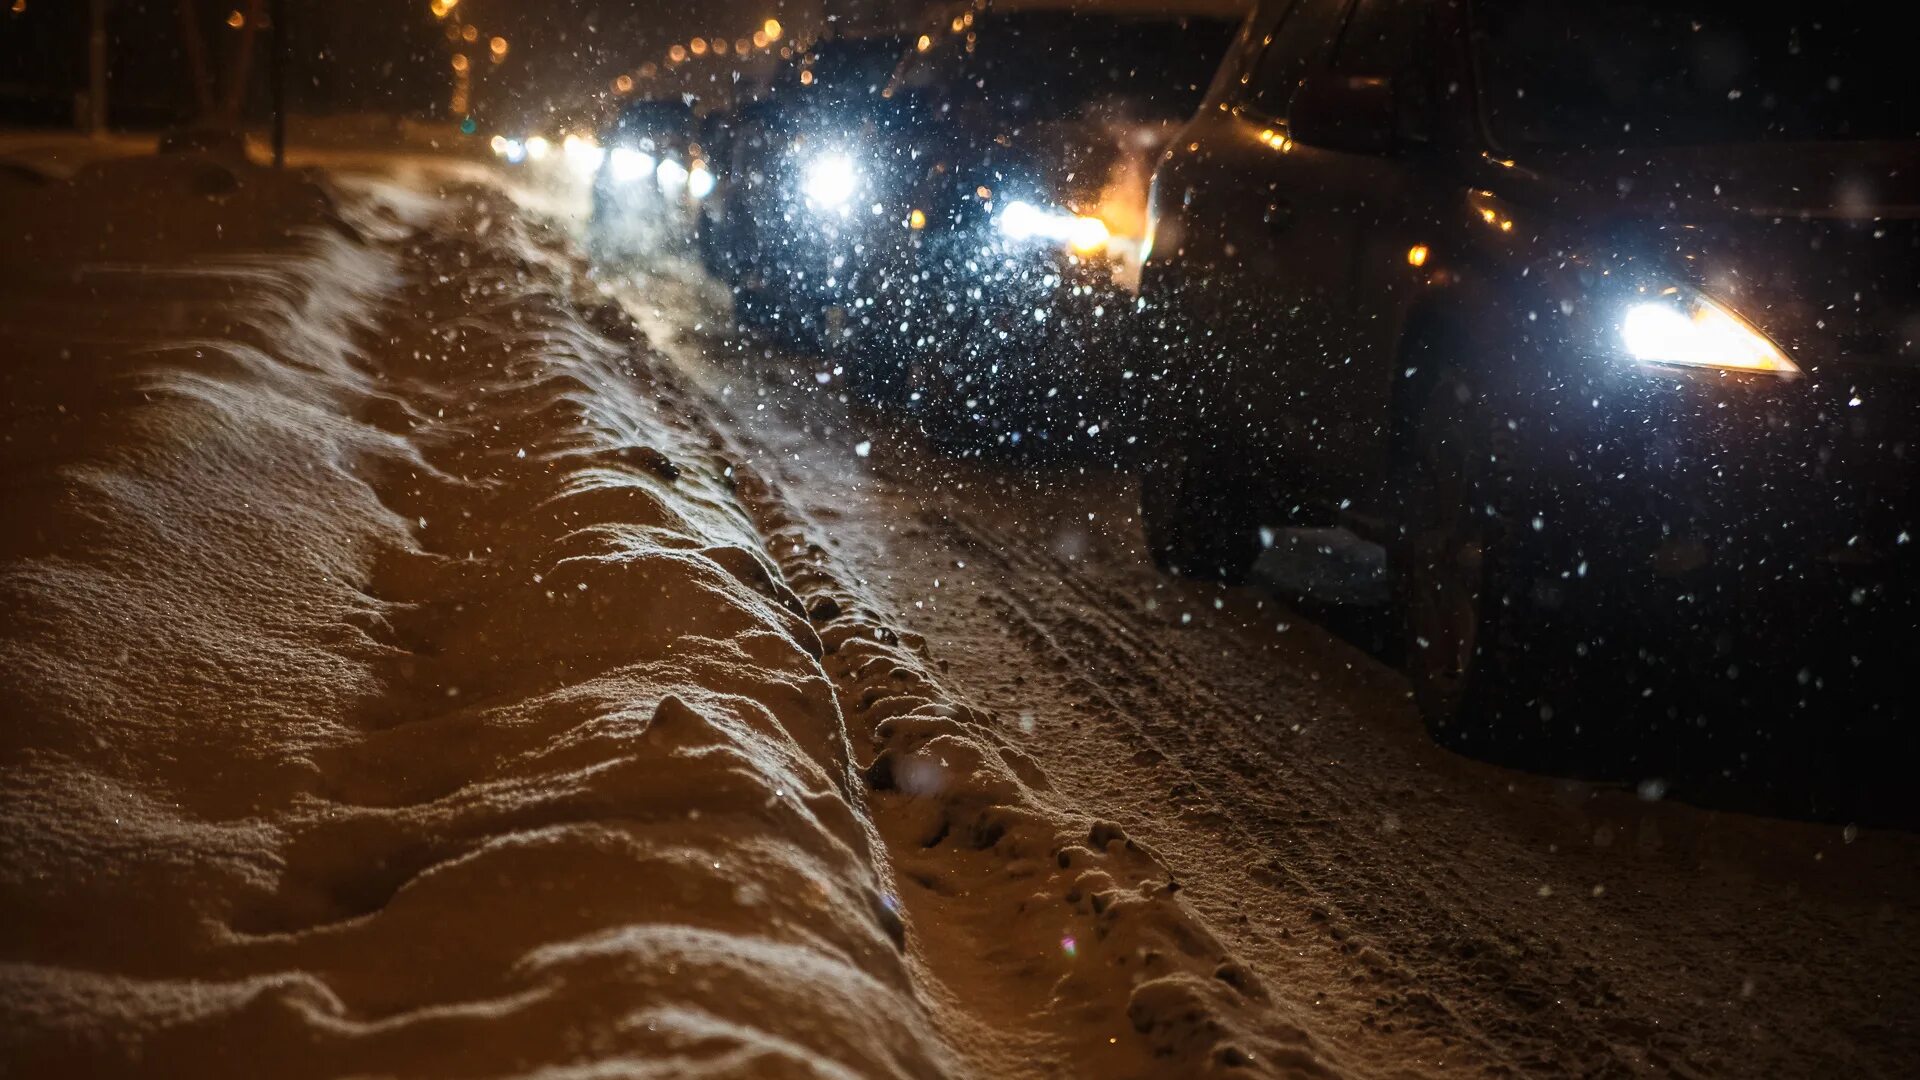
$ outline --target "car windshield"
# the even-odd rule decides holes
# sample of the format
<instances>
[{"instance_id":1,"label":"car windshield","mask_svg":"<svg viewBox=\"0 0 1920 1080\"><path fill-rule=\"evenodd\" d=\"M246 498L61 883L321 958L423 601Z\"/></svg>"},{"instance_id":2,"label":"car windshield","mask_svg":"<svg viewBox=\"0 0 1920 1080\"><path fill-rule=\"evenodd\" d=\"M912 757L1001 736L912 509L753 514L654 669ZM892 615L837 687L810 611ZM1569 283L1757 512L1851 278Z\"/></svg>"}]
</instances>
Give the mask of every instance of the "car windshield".
<instances>
[{"instance_id":1,"label":"car windshield","mask_svg":"<svg viewBox=\"0 0 1920 1080\"><path fill-rule=\"evenodd\" d=\"M956 37L948 47L963 52L959 79L1004 119L1019 121L1044 120L1077 113L1098 100L1124 99L1147 112L1184 118L1197 108L1236 24L1212 18L1126 18L1062 12L1035 12L981 19L971 36L971 48Z\"/></svg>"},{"instance_id":2,"label":"car windshield","mask_svg":"<svg viewBox=\"0 0 1920 1080\"><path fill-rule=\"evenodd\" d=\"M1634 0L1618 3L1589 0L1479 0L1474 4L1477 53L1485 86L1485 110L1496 137L1506 144L1565 147L1704 144L1913 138L1920 129L1920 111L1907 66L1911 42L1887 8L1856 3Z\"/></svg>"}]
</instances>

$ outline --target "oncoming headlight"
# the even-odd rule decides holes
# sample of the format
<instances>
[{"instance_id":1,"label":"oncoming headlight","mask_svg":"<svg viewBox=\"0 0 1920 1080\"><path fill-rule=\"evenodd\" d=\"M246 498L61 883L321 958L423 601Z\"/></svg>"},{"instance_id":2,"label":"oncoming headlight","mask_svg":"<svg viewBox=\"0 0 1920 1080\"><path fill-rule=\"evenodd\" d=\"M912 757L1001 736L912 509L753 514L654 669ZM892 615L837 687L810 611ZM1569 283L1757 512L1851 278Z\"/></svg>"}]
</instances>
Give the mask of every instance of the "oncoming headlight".
<instances>
[{"instance_id":1,"label":"oncoming headlight","mask_svg":"<svg viewBox=\"0 0 1920 1080\"><path fill-rule=\"evenodd\" d=\"M581 176L590 176L600 168L604 153L592 138L576 134L568 134L563 143L563 157L569 167Z\"/></svg>"},{"instance_id":2,"label":"oncoming headlight","mask_svg":"<svg viewBox=\"0 0 1920 1080\"><path fill-rule=\"evenodd\" d=\"M688 194L696 200L704 199L711 194L716 185L716 180L709 167L704 163L696 163L689 172L688 183Z\"/></svg>"},{"instance_id":3,"label":"oncoming headlight","mask_svg":"<svg viewBox=\"0 0 1920 1080\"><path fill-rule=\"evenodd\" d=\"M495 134L490 141L491 148L496 155L503 158L512 164L520 164L526 160L526 153L524 144L519 140Z\"/></svg>"},{"instance_id":4,"label":"oncoming headlight","mask_svg":"<svg viewBox=\"0 0 1920 1080\"><path fill-rule=\"evenodd\" d=\"M995 226L1001 234L1010 240L1019 241L1044 239L1063 244L1080 253L1086 254L1104 250L1111 238L1110 231L1103 221L1096 217L1075 215L1065 210L1043 208L1021 200L1008 202L995 219Z\"/></svg>"},{"instance_id":5,"label":"oncoming headlight","mask_svg":"<svg viewBox=\"0 0 1920 1080\"><path fill-rule=\"evenodd\" d=\"M620 145L609 152L607 164L611 178L620 183L633 183L653 176L656 166L655 158L643 151Z\"/></svg>"},{"instance_id":6,"label":"oncoming headlight","mask_svg":"<svg viewBox=\"0 0 1920 1080\"><path fill-rule=\"evenodd\" d=\"M1648 365L1709 368L1790 376L1800 374L1800 369L1768 338L1739 315L1694 290L1675 286L1630 300L1619 323L1619 341L1629 357Z\"/></svg>"},{"instance_id":7,"label":"oncoming headlight","mask_svg":"<svg viewBox=\"0 0 1920 1080\"><path fill-rule=\"evenodd\" d=\"M841 152L822 153L807 163L801 177L801 193L809 205L819 209L846 210L860 186L860 173L851 156Z\"/></svg>"}]
</instances>

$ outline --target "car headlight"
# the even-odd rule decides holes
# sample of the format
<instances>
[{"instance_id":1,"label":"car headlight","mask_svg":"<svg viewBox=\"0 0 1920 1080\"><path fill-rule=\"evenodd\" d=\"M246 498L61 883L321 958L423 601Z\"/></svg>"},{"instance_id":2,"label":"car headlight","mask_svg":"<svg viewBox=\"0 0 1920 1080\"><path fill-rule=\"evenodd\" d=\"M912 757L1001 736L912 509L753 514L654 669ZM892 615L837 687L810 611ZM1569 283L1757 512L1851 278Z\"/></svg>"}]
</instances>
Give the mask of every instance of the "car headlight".
<instances>
[{"instance_id":1,"label":"car headlight","mask_svg":"<svg viewBox=\"0 0 1920 1080\"><path fill-rule=\"evenodd\" d=\"M592 138L576 134L568 134L563 143L563 157L570 168L580 175L589 177L600 168L604 154L600 147Z\"/></svg>"},{"instance_id":2,"label":"car headlight","mask_svg":"<svg viewBox=\"0 0 1920 1080\"><path fill-rule=\"evenodd\" d=\"M1619 340L1627 355L1640 363L1652 365L1711 368L1792 376L1801 371L1770 339L1736 313L1694 290L1672 285L1656 293L1642 293L1629 301L1619 323Z\"/></svg>"},{"instance_id":3,"label":"car headlight","mask_svg":"<svg viewBox=\"0 0 1920 1080\"><path fill-rule=\"evenodd\" d=\"M846 210L860 186L860 172L850 155L839 151L820 154L806 164L801 177L801 193L809 204L817 209Z\"/></svg>"},{"instance_id":4,"label":"car headlight","mask_svg":"<svg viewBox=\"0 0 1920 1080\"><path fill-rule=\"evenodd\" d=\"M611 178L618 183L633 183L653 176L656 168L656 161L649 153L627 146L618 146L609 151L607 165Z\"/></svg>"},{"instance_id":5,"label":"car headlight","mask_svg":"<svg viewBox=\"0 0 1920 1080\"><path fill-rule=\"evenodd\" d=\"M687 167L671 157L666 157L661 159L656 169L656 176L663 188L670 190L676 190L687 184L690 175Z\"/></svg>"},{"instance_id":6,"label":"car headlight","mask_svg":"<svg viewBox=\"0 0 1920 1080\"><path fill-rule=\"evenodd\" d=\"M689 196L697 200L703 199L711 194L716 185L715 177L708 166L703 161L694 165L690 171L687 183Z\"/></svg>"},{"instance_id":7,"label":"car headlight","mask_svg":"<svg viewBox=\"0 0 1920 1080\"><path fill-rule=\"evenodd\" d=\"M1096 217L1077 215L1065 210L1041 207L1019 199L1007 203L994 220L996 229L1009 240L1020 241L1043 239L1063 244L1080 253L1087 254L1104 250L1111 239L1110 231L1104 222Z\"/></svg>"},{"instance_id":8,"label":"car headlight","mask_svg":"<svg viewBox=\"0 0 1920 1080\"><path fill-rule=\"evenodd\" d=\"M520 164L526 160L526 152L524 144L520 140L497 135L492 139L490 144L494 152L512 164Z\"/></svg>"}]
</instances>

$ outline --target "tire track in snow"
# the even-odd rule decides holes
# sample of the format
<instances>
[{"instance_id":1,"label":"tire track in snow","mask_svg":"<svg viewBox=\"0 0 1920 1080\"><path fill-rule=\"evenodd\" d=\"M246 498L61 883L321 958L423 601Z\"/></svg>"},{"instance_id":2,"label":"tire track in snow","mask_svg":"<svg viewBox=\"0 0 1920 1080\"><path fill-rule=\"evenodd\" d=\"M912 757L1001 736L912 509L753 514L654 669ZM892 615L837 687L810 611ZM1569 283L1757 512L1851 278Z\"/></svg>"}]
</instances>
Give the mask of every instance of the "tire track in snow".
<instances>
[{"instance_id":1,"label":"tire track in snow","mask_svg":"<svg viewBox=\"0 0 1920 1080\"><path fill-rule=\"evenodd\" d=\"M957 506L924 511L922 520L947 530L952 541L1003 566L1010 581L1058 583L1070 599L1029 603L1009 588L992 597L1010 618L1031 621L1074 670L1099 672L1076 688L1106 697L1109 717L1132 728L1216 796L1232 799L1228 819L1289 824L1322 869L1338 868L1335 884L1321 885L1286 863L1300 851L1281 850L1266 867L1313 901L1342 952L1383 951L1402 989L1402 1001L1379 1003L1385 1016L1448 1026L1507 1068L1580 1074L1649 1068L1678 1075L1713 1075L1711 1064L1690 1058L1684 1041L1654 1010L1682 1008L1701 1026L1713 1023L1715 1016L1683 1002L1647 1000L1631 1015L1623 987L1606 979L1604 960L1571 937L1553 938L1551 923L1520 937L1483 901L1485 880L1447 872L1416 877L1396 868L1419 867L1429 844L1415 815L1404 814L1396 833L1363 835L1353 831L1363 808L1354 804L1353 773L1302 766L1300 738L1289 749L1273 746L1277 729L1224 721L1251 712L1246 704L1272 692L1273 672L1234 635L1221 635L1237 654L1227 663L1186 663L1154 645L1168 635L1130 598L1089 579L1082 566L1019 534L984 524ZM1827 1056L1815 1033L1790 1028L1776 1034L1787 1057L1816 1060ZM1282 676L1321 710L1327 705L1309 682L1283 671ZM1619 918L1601 940L1629 940L1637 933L1632 923ZM1345 738L1366 737L1367 728L1350 722L1340 726ZM1245 828L1233 830L1236 840L1269 848ZM1213 722L1199 730L1172 717L1206 717ZM1561 1018L1540 1017L1543 1008L1566 1008ZM1738 1042L1738 1032L1723 1029L1720 1040Z\"/></svg>"},{"instance_id":2,"label":"tire track in snow","mask_svg":"<svg viewBox=\"0 0 1920 1080\"><path fill-rule=\"evenodd\" d=\"M995 561L1019 580L1057 582L1079 598L1079 609L1026 602L1011 590L994 593L987 602L1026 639L1055 653L1061 668L1098 674L1076 679L1070 690L1102 701L1101 720L1121 726L1163 760L1158 766L1177 777L1165 785L1175 792L1211 793L1195 814L1191 796L1179 810L1198 827L1214 834L1221 850L1273 851L1275 843L1245 823L1251 818L1220 798L1224 789L1239 803L1259 807L1255 820L1284 825L1302 836L1334 827L1350 807L1300 806L1301 785L1259 787L1260 777L1279 766L1266 757L1253 758L1230 740L1202 741L1188 724L1152 720L1167 713L1163 698L1170 696L1201 703L1201 708L1182 711L1187 716L1243 715L1248 709L1195 679L1190 670L1166 660L1130 619L1097 614L1134 609L1133 600L1085 581L1071 564L1025 545L997 542L964 514L950 509L923 514L979 557ZM1269 855L1251 872L1232 874L1248 889L1280 890L1305 925L1317 927L1325 949L1345 961L1344 965L1321 963L1328 969L1364 967L1366 976L1386 980L1404 994L1414 978L1379 962L1378 943L1349 929L1338 891L1323 887L1282 855ZM1401 1008L1419 1013L1417 1021L1475 1046L1490 1059L1513 1063L1503 1041L1467 1019L1453 1002L1427 997ZM1377 1024L1382 1017L1369 1014L1362 1023Z\"/></svg>"}]
</instances>

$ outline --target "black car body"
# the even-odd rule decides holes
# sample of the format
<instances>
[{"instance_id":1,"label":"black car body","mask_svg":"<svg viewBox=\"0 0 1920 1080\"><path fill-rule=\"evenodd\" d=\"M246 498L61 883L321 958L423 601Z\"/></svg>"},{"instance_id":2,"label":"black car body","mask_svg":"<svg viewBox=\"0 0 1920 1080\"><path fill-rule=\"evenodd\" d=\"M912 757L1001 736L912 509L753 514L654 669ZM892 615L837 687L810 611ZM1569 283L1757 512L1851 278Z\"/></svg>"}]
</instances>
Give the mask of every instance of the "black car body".
<instances>
[{"instance_id":1,"label":"black car body","mask_svg":"<svg viewBox=\"0 0 1920 1080\"><path fill-rule=\"evenodd\" d=\"M1143 478L1143 517L1156 558L1189 573L1240 575L1273 525L1344 523L1388 547L1406 620L1405 662L1431 725L1453 742L1529 758L1653 724L1751 745L1776 739L1776 713L1830 706L1905 715L1905 701L1852 696L1870 676L1899 681L1914 657L1914 557L1920 475L1920 114L1897 61L1912 19L1880 9L1714 0L1608 5L1571 0L1278 0L1264 5L1234 48L1207 104L1163 160L1154 179L1152 246L1144 268L1145 348L1156 356L1148 404L1163 442Z\"/></svg>"},{"instance_id":2,"label":"black car body","mask_svg":"<svg viewBox=\"0 0 1920 1080\"><path fill-rule=\"evenodd\" d=\"M903 148L914 180L889 245L880 248L862 312L861 366L868 376L933 416L1015 441L1029 435L1056 435L1087 425L1086 397L1103 378L1116 383L1123 373L1111 360L1132 304L1151 163L1196 105L1238 21L1234 17L1163 13L1140 4L1119 12L1069 5L986 3L939 10L895 74L886 94L913 118Z\"/></svg>"},{"instance_id":3,"label":"black car body","mask_svg":"<svg viewBox=\"0 0 1920 1080\"><path fill-rule=\"evenodd\" d=\"M896 225L900 183L889 158L871 151L890 137L894 114L881 94L906 42L897 32L847 32L818 41L781 68L763 95L732 113L722 191L702 225L709 231L712 268L733 287L742 315L799 344L818 346L828 338L861 284L856 273L861 253L874 231ZM883 216L872 212L875 204L887 207Z\"/></svg>"}]
</instances>

